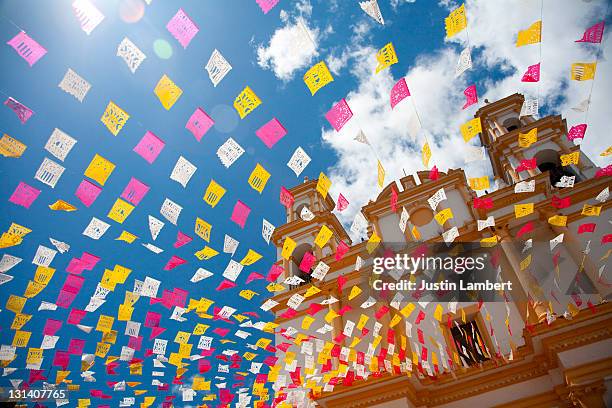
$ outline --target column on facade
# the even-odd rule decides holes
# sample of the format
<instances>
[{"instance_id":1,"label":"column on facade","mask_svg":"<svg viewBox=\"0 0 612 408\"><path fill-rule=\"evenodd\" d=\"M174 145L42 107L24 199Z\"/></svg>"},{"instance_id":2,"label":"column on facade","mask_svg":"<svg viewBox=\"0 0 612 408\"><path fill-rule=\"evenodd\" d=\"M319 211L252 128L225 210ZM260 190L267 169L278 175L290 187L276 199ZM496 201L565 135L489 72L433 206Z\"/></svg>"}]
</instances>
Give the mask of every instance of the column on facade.
<instances>
[{"instance_id":1,"label":"column on facade","mask_svg":"<svg viewBox=\"0 0 612 408\"><path fill-rule=\"evenodd\" d=\"M606 408L606 404L604 400L604 396L606 392L606 387L603 379L595 382L582 385L576 385L568 387L569 389L569 402L572 403L575 408Z\"/></svg>"},{"instance_id":2,"label":"column on facade","mask_svg":"<svg viewBox=\"0 0 612 408\"><path fill-rule=\"evenodd\" d=\"M507 226L497 227L496 232L500 239L500 245L511 268L513 273L517 278L524 293L528 294L530 293L529 289L530 285L526 273L520 270L520 264L521 260L520 255L514 246L512 239ZM537 317L537 321L541 322L546 319L547 308L543 302L535 302L533 308ZM521 313L529 307L528 303L519 302L518 306Z\"/></svg>"},{"instance_id":3,"label":"column on facade","mask_svg":"<svg viewBox=\"0 0 612 408\"><path fill-rule=\"evenodd\" d=\"M564 233L563 244L569 253L574 263L578 266L582 265L582 268L599 295L605 297L611 290L599 281L599 274L598 269L591 260L590 258L583 253L583 249L578 238L569 228L556 226L548 223L548 219L556 214L555 212L544 209L540 209L538 210L541 221L557 236Z\"/></svg>"}]
</instances>

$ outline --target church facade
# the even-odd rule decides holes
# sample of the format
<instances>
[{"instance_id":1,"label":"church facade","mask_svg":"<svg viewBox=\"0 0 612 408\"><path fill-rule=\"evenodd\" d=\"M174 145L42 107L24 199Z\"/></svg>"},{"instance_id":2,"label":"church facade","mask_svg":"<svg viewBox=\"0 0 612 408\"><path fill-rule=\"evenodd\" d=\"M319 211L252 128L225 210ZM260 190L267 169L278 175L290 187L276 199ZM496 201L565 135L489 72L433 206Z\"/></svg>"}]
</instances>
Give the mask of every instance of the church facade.
<instances>
[{"instance_id":1,"label":"church facade","mask_svg":"<svg viewBox=\"0 0 612 408\"><path fill-rule=\"evenodd\" d=\"M490 159L496 188L477 186L459 169L442 172L421 171L386 186L379 195L360 210L367 221L367 237L354 243L334 213L334 199L317 191L317 180L307 180L289 190L293 201L286 209L287 222L275 229L272 239L278 251L276 266L287 289L275 292L272 309L276 325L276 369L269 374L278 406L369 407L387 408L406 407L604 407L612 402L612 306L606 302L612 292L605 268L612 247L609 222L612 214L608 198L610 179L567 136L566 122L558 115L538 119L520 114L525 97L516 94L481 107L476 114L482 124L480 139ZM447 248L451 255L480 253L480 248L486 248L493 281L507 283L489 299L470 293L463 295L440 291L377 291L372 288L381 275L375 272L377 259L403 255L420 256L437 247ZM431 276L423 267L403 277L414 283ZM330 235L321 239L322 229Z\"/></svg>"}]
</instances>

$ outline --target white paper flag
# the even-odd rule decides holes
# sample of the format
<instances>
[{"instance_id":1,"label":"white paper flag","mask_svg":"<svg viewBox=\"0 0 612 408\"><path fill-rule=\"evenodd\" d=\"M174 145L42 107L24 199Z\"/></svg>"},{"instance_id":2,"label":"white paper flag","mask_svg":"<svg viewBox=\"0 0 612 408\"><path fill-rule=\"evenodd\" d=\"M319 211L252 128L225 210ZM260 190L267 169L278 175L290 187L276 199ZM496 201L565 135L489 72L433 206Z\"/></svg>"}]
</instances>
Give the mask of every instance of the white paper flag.
<instances>
[{"instance_id":1,"label":"white paper flag","mask_svg":"<svg viewBox=\"0 0 612 408\"><path fill-rule=\"evenodd\" d=\"M486 158L486 147L477 147L469 145L465 147L467 151L465 152L464 159L465 164L472 163L470 162L485 160Z\"/></svg>"},{"instance_id":2,"label":"white paper flag","mask_svg":"<svg viewBox=\"0 0 612 408\"><path fill-rule=\"evenodd\" d=\"M459 237L459 232L457 227L456 226L446 231L442 234L444 240L446 244L453 242L455 238Z\"/></svg>"},{"instance_id":3,"label":"white paper flag","mask_svg":"<svg viewBox=\"0 0 612 408\"><path fill-rule=\"evenodd\" d=\"M82 102L91 87L90 83L80 76L74 71L69 68L68 69L58 86L61 89L65 92L75 97L80 102Z\"/></svg>"},{"instance_id":4,"label":"white paper flag","mask_svg":"<svg viewBox=\"0 0 612 408\"><path fill-rule=\"evenodd\" d=\"M49 248L42 245L39 245L33 260L32 263L39 266L48 267L51 263L57 253L57 251Z\"/></svg>"},{"instance_id":5,"label":"white paper flag","mask_svg":"<svg viewBox=\"0 0 612 408\"><path fill-rule=\"evenodd\" d=\"M309 208L305 206L301 209L300 214L300 218L305 221L309 221L313 219L316 216L308 209Z\"/></svg>"},{"instance_id":6,"label":"white paper flag","mask_svg":"<svg viewBox=\"0 0 612 408\"><path fill-rule=\"evenodd\" d=\"M54 188L59 179L63 173L65 169L63 166L45 157L43 161L37 171L34 177L36 179L52 188Z\"/></svg>"},{"instance_id":7,"label":"white paper flag","mask_svg":"<svg viewBox=\"0 0 612 408\"><path fill-rule=\"evenodd\" d=\"M322 261L319 261L319 262L313 271L312 270L311 277L319 280L323 280L325 276L328 272L330 270L330 266L326 264Z\"/></svg>"},{"instance_id":8,"label":"white paper flag","mask_svg":"<svg viewBox=\"0 0 612 408\"><path fill-rule=\"evenodd\" d=\"M370 144L366 136L362 130L360 129L356 136L354 138L355 141L368 145L370 145Z\"/></svg>"},{"instance_id":9,"label":"white paper flag","mask_svg":"<svg viewBox=\"0 0 612 408\"><path fill-rule=\"evenodd\" d=\"M595 199L600 202L602 203L607 201L609 197L609 187L607 187L599 193L596 197Z\"/></svg>"},{"instance_id":10,"label":"white paper flag","mask_svg":"<svg viewBox=\"0 0 612 408\"><path fill-rule=\"evenodd\" d=\"M428 202L431 208L435 211L439 203L447 199L444 188L439 188L433 196L428 199Z\"/></svg>"},{"instance_id":11,"label":"white paper flag","mask_svg":"<svg viewBox=\"0 0 612 408\"><path fill-rule=\"evenodd\" d=\"M175 225L177 224L178 218L182 210L182 207L168 198L166 198L160 210L160 214L166 218L170 222Z\"/></svg>"},{"instance_id":12,"label":"white paper flag","mask_svg":"<svg viewBox=\"0 0 612 408\"><path fill-rule=\"evenodd\" d=\"M570 108L573 110L577 112L586 112L589 108L590 103L590 99L588 98L587 98L574 107Z\"/></svg>"},{"instance_id":13,"label":"white paper flag","mask_svg":"<svg viewBox=\"0 0 612 408\"><path fill-rule=\"evenodd\" d=\"M539 111L539 101L536 97L535 99L525 98L525 99L521 108L520 117L527 116L537 116Z\"/></svg>"},{"instance_id":14,"label":"white paper flag","mask_svg":"<svg viewBox=\"0 0 612 408\"><path fill-rule=\"evenodd\" d=\"M148 217L149 224L149 228L153 240L157 240L156 239L159 233L165 224L165 223L154 217L150 215Z\"/></svg>"},{"instance_id":15,"label":"white paper flag","mask_svg":"<svg viewBox=\"0 0 612 408\"><path fill-rule=\"evenodd\" d=\"M73 138L59 129L55 128L48 140L45 146L45 149L58 159L64 161L67 156L77 141Z\"/></svg>"},{"instance_id":16,"label":"white paper flag","mask_svg":"<svg viewBox=\"0 0 612 408\"><path fill-rule=\"evenodd\" d=\"M110 226L110 224L96 218L97 217L92 217L91 221L83 232L83 236L84 235L96 240L103 236Z\"/></svg>"},{"instance_id":17,"label":"white paper flag","mask_svg":"<svg viewBox=\"0 0 612 408\"><path fill-rule=\"evenodd\" d=\"M563 242L564 235L563 233L550 240L550 250L552 251L556 246L562 242Z\"/></svg>"},{"instance_id":18,"label":"white paper flag","mask_svg":"<svg viewBox=\"0 0 612 408\"><path fill-rule=\"evenodd\" d=\"M350 228L351 232L358 234L364 230L367 227L367 223L368 224L366 219L361 212L358 212L355 216L352 224Z\"/></svg>"},{"instance_id":19,"label":"white paper flag","mask_svg":"<svg viewBox=\"0 0 612 408\"><path fill-rule=\"evenodd\" d=\"M455 73L455 77L457 77L467 70L472 68L471 52L469 47L463 50L460 55L456 67Z\"/></svg>"},{"instance_id":20,"label":"white paper flag","mask_svg":"<svg viewBox=\"0 0 612 408\"><path fill-rule=\"evenodd\" d=\"M142 62L146 59L146 55L130 40L126 36L118 46L116 55L122 58L125 62L132 73L136 71Z\"/></svg>"},{"instance_id":21,"label":"white paper flag","mask_svg":"<svg viewBox=\"0 0 612 408\"><path fill-rule=\"evenodd\" d=\"M556 183L555 186L561 188L570 188L574 187L575 180L575 176L562 176L559 182Z\"/></svg>"},{"instance_id":22,"label":"white paper flag","mask_svg":"<svg viewBox=\"0 0 612 408\"><path fill-rule=\"evenodd\" d=\"M485 220L477 220L478 230L479 231L481 231L486 228L495 226L495 223L494 216L490 216Z\"/></svg>"},{"instance_id":23,"label":"white paper flag","mask_svg":"<svg viewBox=\"0 0 612 408\"><path fill-rule=\"evenodd\" d=\"M402 207L402 210L399 223L399 227L403 234L404 233L405 233L406 228L408 220L409 220L409 214L405 207Z\"/></svg>"},{"instance_id":24,"label":"white paper flag","mask_svg":"<svg viewBox=\"0 0 612 408\"><path fill-rule=\"evenodd\" d=\"M156 254L162 253L164 250L150 243L142 243L143 246L152 252Z\"/></svg>"},{"instance_id":25,"label":"white paper flag","mask_svg":"<svg viewBox=\"0 0 612 408\"><path fill-rule=\"evenodd\" d=\"M88 35L104 20L105 16L88 0L75 0L72 4L72 8L75 15L80 24L82 30Z\"/></svg>"},{"instance_id":26,"label":"white paper flag","mask_svg":"<svg viewBox=\"0 0 612 408\"><path fill-rule=\"evenodd\" d=\"M223 251L224 253L228 253L234 255L235 252L239 244L239 241L238 241L232 237L226 234L225 233Z\"/></svg>"},{"instance_id":27,"label":"white paper flag","mask_svg":"<svg viewBox=\"0 0 612 408\"><path fill-rule=\"evenodd\" d=\"M365 12L376 21L380 24L384 26L384 20L377 2L377 0L368 0L366 1L361 1L359 4L362 10Z\"/></svg>"},{"instance_id":28,"label":"white paper flag","mask_svg":"<svg viewBox=\"0 0 612 408\"><path fill-rule=\"evenodd\" d=\"M6 272L22 261L22 258L7 254L3 254L2 258L0 261L0 272Z\"/></svg>"},{"instance_id":29,"label":"white paper flag","mask_svg":"<svg viewBox=\"0 0 612 408\"><path fill-rule=\"evenodd\" d=\"M213 273L207 270L202 268L198 268L198 269L195 273L190 280L193 284L207 278L213 276Z\"/></svg>"},{"instance_id":30,"label":"white paper flag","mask_svg":"<svg viewBox=\"0 0 612 408\"><path fill-rule=\"evenodd\" d=\"M275 226L273 225L268 221L264 218L262 221L262 236L266 243L269 244L272 235L275 229Z\"/></svg>"},{"instance_id":31,"label":"white paper flag","mask_svg":"<svg viewBox=\"0 0 612 408\"><path fill-rule=\"evenodd\" d=\"M208 73L210 79L214 87L216 87L224 77L228 74L232 67L228 62L216 48L211 55L205 67Z\"/></svg>"},{"instance_id":32,"label":"white paper flag","mask_svg":"<svg viewBox=\"0 0 612 408\"><path fill-rule=\"evenodd\" d=\"M231 259L230 260L222 276L227 279L232 281L234 283L241 272L243 268L243 265Z\"/></svg>"},{"instance_id":33,"label":"white paper flag","mask_svg":"<svg viewBox=\"0 0 612 408\"><path fill-rule=\"evenodd\" d=\"M528 181L521 181L515 184L514 192L517 193L534 192L535 190L535 180L532 180Z\"/></svg>"},{"instance_id":34,"label":"white paper flag","mask_svg":"<svg viewBox=\"0 0 612 408\"><path fill-rule=\"evenodd\" d=\"M217 155L220 160L225 167L228 168L244 153L244 149L233 139L231 137L222 145L221 145L217 151Z\"/></svg>"},{"instance_id":35,"label":"white paper flag","mask_svg":"<svg viewBox=\"0 0 612 408\"><path fill-rule=\"evenodd\" d=\"M287 165L298 177L309 163L310 163L311 159L305 151L299 146L294 152L289 161Z\"/></svg>"},{"instance_id":36,"label":"white paper flag","mask_svg":"<svg viewBox=\"0 0 612 408\"><path fill-rule=\"evenodd\" d=\"M51 238L49 238L50 242L53 244L60 253L64 253L68 251L70 249L70 245L64 242Z\"/></svg>"},{"instance_id":37,"label":"white paper flag","mask_svg":"<svg viewBox=\"0 0 612 408\"><path fill-rule=\"evenodd\" d=\"M175 181L185 187L197 169L198 168L182 156L180 156L175 165L170 176L170 179Z\"/></svg>"}]
</instances>

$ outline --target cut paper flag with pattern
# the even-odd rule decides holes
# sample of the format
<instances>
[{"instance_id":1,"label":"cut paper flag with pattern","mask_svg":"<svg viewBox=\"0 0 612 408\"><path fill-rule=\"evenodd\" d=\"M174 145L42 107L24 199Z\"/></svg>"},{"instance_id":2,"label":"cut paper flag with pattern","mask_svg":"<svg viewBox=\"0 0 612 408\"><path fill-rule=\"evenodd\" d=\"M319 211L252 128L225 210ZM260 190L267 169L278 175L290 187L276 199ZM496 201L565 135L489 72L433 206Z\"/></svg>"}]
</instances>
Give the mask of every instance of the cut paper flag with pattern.
<instances>
[{"instance_id":1,"label":"cut paper flag with pattern","mask_svg":"<svg viewBox=\"0 0 612 408\"><path fill-rule=\"evenodd\" d=\"M590 80L594 79L595 75L596 68L597 62L591 63L586 63L580 62L572 64L571 69L571 79L577 81L583 81Z\"/></svg>"},{"instance_id":2,"label":"cut paper flag with pattern","mask_svg":"<svg viewBox=\"0 0 612 408\"><path fill-rule=\"evenodd\" d=\"M255 132L257 136L268 148L272 148L277 142L287 134L287 131L277 119L274 118L268 122L261 127Z\"/></svg>"},{"instance_id":3,"label":"cut paper flag with pattern","mask_svg":"<svg viewBox=\"0 0 612 408\"><path fill-rule=\"evenodd\" d=\"M158 97L161 103L166 110L169 110L178 100L181 96L183 92L181 88L176 85L168 76L164 74L157 84L154 90L155 95Z\"/></svg>"},{"instance_id":4,"label":"cut paper flag with pattern","mask_svg":"<svg viewBox=\"0 0 612 408\"><path fill-rule=\"evenodd\" d=\"M382 25L384 25L384 19L381 13L377 0L368 0L364 1L360 1L359 4L360 8L377 22Z\"/></svg>"},{"instance_id":5,"label":"cut paper flag with pattern","mask_svg":"<svg viewBox=\"0 0 612 408\"><path fill-rule=\"evenodd\" d=\"M466 101L462 108L462 109L466 109L468 107L477 103L478 103L478 99L476 87L475 85L471 85L464 90L464 94L466 97Z\"/></svg>"},{"instance_id":6,"label":"cut paper flag with pattern","mask_svg":"<svg viewBox=\"0 0 612 408\"><path fill-rule=\"evenodd\" d=\"M229 63L217 49L214 49L205 67L205 68L208 73L209 78L213 84L215 88L221 81L230 71L232 67Z\"/></svg>"},{"instance_id":7,"label":"cut paper flag with pattern","mask_svg":"<svg viewBox=\"0 0 612 408\"><path fill-rule=\"evenodd\" d=\"M376 56L377 64L375 72L378 73L383 70L398 62L397 53L396 55L395 49L392 43L390 42L383 47L377 52Z\"/></svg>"},{"instance_id":8,"label":"cut paper flag with pattern","mask_svg":"<svg viewBox=\"0 0 612 408\"><path fill-rule=\"evenodd\" d=\"M603 42L602 41L605 25L605 21L600 21L602 22L597 23L586 30L583 35L581 39L574 41L576 42L599 43Z\"/></svg>"},{"instance_id":9,"label":"cut paper flag with pattern","mask_svg":"<svg viewBox=\"0 0 612 408\"><path fill-rule=\"evenodd\" d=\"M540 63L537 64L529 66L527 70L522 77L521 81L524 82L538 82L540 79Z\"/></svg>"},{"instance_id":10,"label":"cut paper flag with pattern","mask_svg":"<svg viewBox=\"0 0 612 408\"><path fill-rule=\"evenodd\" d=\"M136 71L146 58L146 56L128 37L124 37L118 46L116 56L121 57L124 61L132 73L135 73Z\"/></svg>"},{"instance_id":11,"label":"cut paper flag with pattern","mask_svg":"<svg viewBox=\"0 0 612 408\"><path fill-rule=\"evenodd\" d=\"M111 100L108 104L100 120L114 136L117 136L120 131L126 123L130 116L118 106Z\"/></svg>"},{"instance_id":12,"label":"cut paper flag with pattern","mask_svg":"<svg viewBox=\"0 0 612 408\"><path fill-rule=\"evenodd\" d=\"M279 0L255 0L262 11L265 14L269 13L271 9L275 7L278 4Z\"/></svg>"},{"instance_id":13,"label":"cut paper flag with pattern","mask_svg":"<svg viewBox=\"0 0 612 408\"><path fill-rule=\"evenodd\" d=\"M325 116L328 121L338 133L349 120L354 115L345 99L343 98L332 107L325 115Z\"/></svg>"},{"instance_id":14,"label":"cut paper flag with pattern","mask_svg":"<svg viewBox=\"0 0 612 408\"><path fill-rule=\"evenodd\" d=\"M12 97L8 97L8 98L4 103L5 107L6 106L14 112L20 120L22 124L26 123L34 113L32 110Z\"/></svg>"},{"instance_id":15,"label":"cut paper flag with pattern","mask_svg":"<svg viewBox=\"0 0 612 408\"><path fill-rule=\"evenodd\" d=\"M467 27L467 20L466 15L465 4L462 4L461 6L455 9L445 18L445 22L446 36L449 38L453 37Z\"/></svg>"},{"instance_id":16,"label":"cut paper flag with pattern","mask_svg":"<svg viewBox=\"0 0 612 408\"><path fill-rule=\"evenodd\" d=\"M75 0L72 4L73 12L79 23L82 30L88 35L106 18L98 8L88 0Z\"/></svg>"},{"instance_id":17,"label":"cut paper flag with pattern","mask_svg":"<svg viewBox=\"0 0 612 408\"><path fill-rule=\"evenodd\" d=\"M90 89L91 88L91 84L71 69L70 67L59 84L59 88L75 97L79 102L83 102L83 100Z\"/></svg>"},{"instance_id":18,"label":"cut paper flag with pattern","mask_svg":"<svg viewBox=\"0 0 612 408\"><path fill-rule=\"evenodd\" d=\"M407 85L405 78L401 78L393 87L390 94L390 103L392 110L400 102L409 96L410 96L410 92Z\"/></svg>"},{"instance_id":19,"label":"cut paper flag with pattern","mask_svg":"<svg viewBox=\"0 0 612 408\"><path fill-rule=\"evenodd\" d=\"M236 98L233 105L239 115L242 120L262 103L262 102L254 92L247 86Z\"/></svg>"},{"instance_id":20,"label":"cut paper flag with pattern","mask_svg":"<svg viewBox=\"0 0 612 408\"><path fill-rule=\"evenodd\" d=\"M31 67L47 53L47 50L24 32L22 31L6 43L12 47Z\"/></svg>"},{"instance_id":21,"label":"cut paper flag with pattern","mask_svg":"<svg viewBox=\"0 0 612 408\"><path fill-rule=\"evenodd\" d=\"M167 24L166 28L176 39L182 46L185 49L199 31L198 27L185 12L181 7Z\"/></svg>"},{"instance_id":22,"label":"cut paper flag with pattern","mask_svg":"<svg viewBox=\"0 0 612 408\"><path fill-rule=\"evenodd\" d=\"M541 39L542 21L536 21L528 28L524 30L519 31L517 37L516 46L519 47L526 45L538 43L542 40Z\"/></svg>"},{"instance_id":23,"label":"cut paper flag with pattern","mask_svg":"<svg viewBox=\"0 0 612 408\"><path fill-rule=\"evenodd\" d=\"M319 90L334 80L332 75L324 61L320 61L320 62L312 66L304 75L303 79L311 93L311 95L315 95Z\"/></svg>"},{"instance_id":24,"label":"cut paper flag with pattern","mask_svg":"<svg viewBox=\"0 0 612 408\"><path fill-rule=\"evenodd\" d=\"M191 132L196 139L200 142L202 138L210 129L214 125L214 121L203 109L198 107L191 116L188 121L185 127Z\"/></svg>"}]
</instances>

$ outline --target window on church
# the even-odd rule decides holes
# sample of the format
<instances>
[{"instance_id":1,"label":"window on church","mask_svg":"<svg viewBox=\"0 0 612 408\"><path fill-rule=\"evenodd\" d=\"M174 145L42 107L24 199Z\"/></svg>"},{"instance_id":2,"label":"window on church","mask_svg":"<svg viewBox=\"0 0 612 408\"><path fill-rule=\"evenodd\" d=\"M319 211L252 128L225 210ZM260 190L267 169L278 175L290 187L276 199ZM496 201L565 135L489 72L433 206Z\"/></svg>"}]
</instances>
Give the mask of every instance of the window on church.
<instances>
[{"instance_id":1,"label":"window on church","mask_svg":"<svg viewBox=\"0 0 612 408\"><path fill-rule=\"evenodd\" d=\"M508 118L510 119L506 119L503 123L503 126L506 128L507 132L510 132L517 129L521 128L522 126L520 119L516 118Z\"/></svg>"},{"instance_id":2,"label":"window on church","mask_svg":"<svg viewBox=\"0 0 612 408\"><path fill-rule=\"evenodd\" d=\"M464 365L472 366L484 362L490 358L486 348L484 340L477 323L475 319L462 324L455 322L453 327L450 330L453 342L458 354Z\"/></svg>"}]
</instances>

